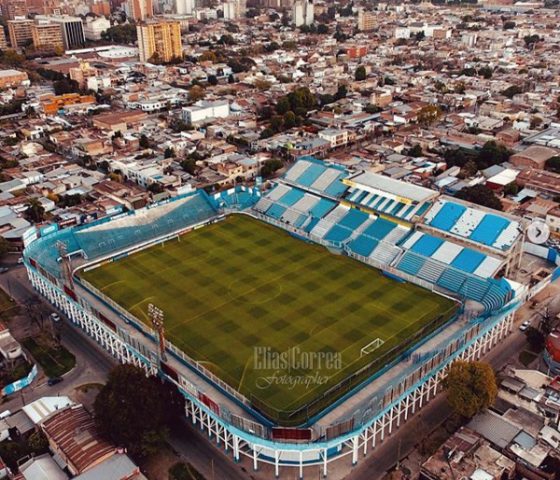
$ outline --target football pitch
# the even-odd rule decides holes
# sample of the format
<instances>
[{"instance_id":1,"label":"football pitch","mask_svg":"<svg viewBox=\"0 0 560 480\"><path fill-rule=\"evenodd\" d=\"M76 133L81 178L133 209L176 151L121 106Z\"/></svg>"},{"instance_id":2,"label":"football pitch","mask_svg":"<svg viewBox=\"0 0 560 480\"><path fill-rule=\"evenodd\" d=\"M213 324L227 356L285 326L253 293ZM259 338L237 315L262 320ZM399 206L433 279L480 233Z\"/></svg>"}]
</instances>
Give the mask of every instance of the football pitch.
<instances>
[{"instance_id":1,"label":"football pitch","mask_svg":"<svg viewBox=\"0 0 560 480\"><path fill-rule=\"evenodd\" d=\"M456 307L455 302L414 285L393 280L374 269L345 256L333 254L323 247L297 239L280 229L243 215L232 215L224 220L191 232L181 237L80 274L90 283L148 325L148 304L153 303L164 311L166 336L174 345L209 369L242 394L273 411L294 411L315 400L334 385L376 359L386 363L397 347L409 341L423 329L450 318ZM377 340L369 349L362 348Z\"/></svg>"}]
</instances>

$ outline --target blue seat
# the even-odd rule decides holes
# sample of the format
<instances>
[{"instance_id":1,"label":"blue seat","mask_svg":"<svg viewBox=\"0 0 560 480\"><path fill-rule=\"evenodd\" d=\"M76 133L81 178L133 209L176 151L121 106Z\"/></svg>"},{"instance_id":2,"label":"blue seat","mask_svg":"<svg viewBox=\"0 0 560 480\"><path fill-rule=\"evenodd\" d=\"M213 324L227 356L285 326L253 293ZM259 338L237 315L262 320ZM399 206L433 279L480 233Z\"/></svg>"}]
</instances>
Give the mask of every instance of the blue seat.
<instances>
[{"instance_id":1,"label":"blue seat","mask_svg":"<svg viewBox=\"0 0 560 480\"><path fill-rule=\"evenodd\" d=\"M416 275L425 263L426 259L418 255L411 254L410 252L406 252L399 262L398 269L407 273L411 275Z\"/></svg>"},{"instance_id":2,"label":"blue seat","mask_svg":"<svg viewBox=\"0 0 560 480\"><path fill-rule=\"evenodd\" d=\"M452 202L447 201L442 207L433 219L431 220L430 225L435 228L446 231L450 230L467 209L465 206Z\"/></svg>"}]
</instances>

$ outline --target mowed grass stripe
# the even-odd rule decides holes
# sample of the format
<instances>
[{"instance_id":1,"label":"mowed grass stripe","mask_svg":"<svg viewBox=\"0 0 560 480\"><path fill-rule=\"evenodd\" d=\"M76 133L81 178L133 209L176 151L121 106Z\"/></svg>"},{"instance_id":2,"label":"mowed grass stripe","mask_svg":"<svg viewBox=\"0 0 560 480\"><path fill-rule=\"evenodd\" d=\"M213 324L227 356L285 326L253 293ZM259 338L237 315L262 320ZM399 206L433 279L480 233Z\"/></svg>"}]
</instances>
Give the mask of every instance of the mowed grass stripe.
<instances>
[{"instance_id":1,"label":"mowed grass stripe","mask_svg":"<svg viewBox=\"0 0 560 480\"><path fill-rule=\"evenodd\" d=\"M82 274L86 279L140 319L147 322L147 303L152 302L164 310L167 336L175 345L197 360L203 362L215 373L247 396L251 395L277 409L296 408L324 392L345 375L349 375L364 363L360 359L360 349L379 336L387 343L370 355L371 359L405 340L414 332L453 306L451 301L413 285L397 282L369 267L346 257L332 254L322 247L297 240L281 230L245 216L235 215L223 221L189 233L178 240L151 248ZM279 352L296 347L306 352L332 352L341 353L343 372L335 372L324 369L317 373L330 380L320 385L288 387L274 384L265 389L258 388L262 379L276 372L255 370L252 360L256 346L268 347ZM279 371L277 375L312 375L314 371L302 370L297 372Z\"/></svg>"}]
</instances>

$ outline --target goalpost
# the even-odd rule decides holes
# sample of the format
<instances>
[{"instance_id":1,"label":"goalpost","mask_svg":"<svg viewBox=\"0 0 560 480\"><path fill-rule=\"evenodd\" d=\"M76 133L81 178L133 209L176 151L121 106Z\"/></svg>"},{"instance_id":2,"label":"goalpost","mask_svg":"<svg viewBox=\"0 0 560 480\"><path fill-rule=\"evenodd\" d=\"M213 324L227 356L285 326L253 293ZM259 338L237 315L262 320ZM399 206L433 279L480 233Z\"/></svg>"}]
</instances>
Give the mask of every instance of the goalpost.
<instances>
[{"instance_id":1,"label":"goalpost","mask_svg":"<svg viewBox=\"0 0 560 480\"><path fill-rule=\"evenodd\" d=\"M371 353L377 349L385 343L383 339L379 338L377 338L360 349L360 357L367 355Z\"/></svg>"}]
</instances>

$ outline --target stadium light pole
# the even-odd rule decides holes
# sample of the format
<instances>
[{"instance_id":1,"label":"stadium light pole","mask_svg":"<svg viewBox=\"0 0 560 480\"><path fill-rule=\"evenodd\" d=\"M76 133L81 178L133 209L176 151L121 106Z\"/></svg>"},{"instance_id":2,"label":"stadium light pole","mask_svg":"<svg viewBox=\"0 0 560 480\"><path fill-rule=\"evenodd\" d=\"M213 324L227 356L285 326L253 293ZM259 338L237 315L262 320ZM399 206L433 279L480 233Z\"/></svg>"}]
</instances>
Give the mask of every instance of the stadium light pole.
<instances>
[{"instance_id":1,"label":"stadium light pole","mask_svg":"<svg viewBox=\"0 0 560 480\"><path fill-rule=\"evenodd\" d=\"M164 314L162 310L153 304L151 302L148 306L148 314L151 320L153 326L157 333L158 337L158 342L159 344L158 349L159 357L160 361L166 361L165 348L164 323Z\"/></svg>"}]
</instances>

